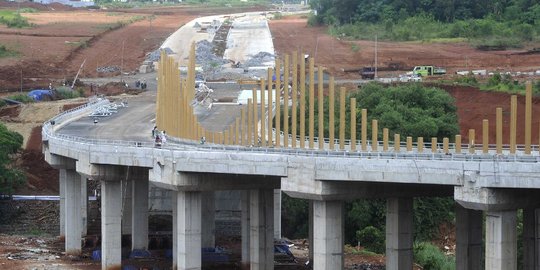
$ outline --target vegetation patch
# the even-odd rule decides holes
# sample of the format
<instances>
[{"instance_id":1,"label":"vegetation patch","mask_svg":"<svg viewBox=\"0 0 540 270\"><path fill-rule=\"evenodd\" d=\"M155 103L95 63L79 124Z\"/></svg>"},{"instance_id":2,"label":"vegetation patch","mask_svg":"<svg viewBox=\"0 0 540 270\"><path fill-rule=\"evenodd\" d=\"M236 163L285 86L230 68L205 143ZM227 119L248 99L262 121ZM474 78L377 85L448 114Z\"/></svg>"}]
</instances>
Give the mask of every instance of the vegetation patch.
<instances>
[{"instance_id":1,"label":"vegetation patch","mask_svg":"<svg viewBox=\"0 0 540 270\"><path fill-rule=\"evenodd\" d=\"M17 56L20 54L16 51L8 49L5 45L0 44L0 58L6 57L10 57Z\"/></svg>"},{"instance_id":2,"label":"vegetation patch","mask_svg":"<svg viewBox=\"0 0 540 270\"><path fill-rule=\"evenodd\" d=\"M527 2L516 0L509 0L503 4L499 1L408 1L404 2L396 1L381 1L377 2L365 0L334 2L330 0L312 0L309 5L318 12L310 17L309 23L313 25L322 24L328 25L331 34L352 39L373 39L376 35L380 40L403 41L429 41L466 40L478 49L485 50L501 50L509 48L519 48L525 44L540 41L540 3L531 4Z\"/></svg>"},{"instance_id":3,"label":"vegetation patch","mask_svg":"<svg viewBox=\"0 0 540 270\"><path fill-rule=\"evenodd\" d=\"M26 179L23 172L13 166L14 155L20 150L23 142L23 137L19 133L8 130L6 126L0 123L0 194L5 194L9 195L13 193L16 188L24 184Z\"/></svg>"},{"instance_id":4,"label":"vegetation patch","mask_svg":"<svg viewBox=\"0 0 540 270\"><path fill-rule=\"evenodd\" d=\"M420 242L414 244L413 250L415 262L419 264L425 270L452 270L456 269L455 262L455 258L451 256L447 256L436 246L428 242Z\"/></svg>"},{"instance_id":5,"label":"vegetation patch","mask_svg":"<svg viewBox=\"0 0 540 270\"><path fill-rule=\"evenodd\" d=\"M30 27L34 25L30 23L29 23L27 19L28 18L23 17L19 12L8 10L0 10L0 24L3 24L10 28L21 28Z\"/></svg>"}]
</instances>

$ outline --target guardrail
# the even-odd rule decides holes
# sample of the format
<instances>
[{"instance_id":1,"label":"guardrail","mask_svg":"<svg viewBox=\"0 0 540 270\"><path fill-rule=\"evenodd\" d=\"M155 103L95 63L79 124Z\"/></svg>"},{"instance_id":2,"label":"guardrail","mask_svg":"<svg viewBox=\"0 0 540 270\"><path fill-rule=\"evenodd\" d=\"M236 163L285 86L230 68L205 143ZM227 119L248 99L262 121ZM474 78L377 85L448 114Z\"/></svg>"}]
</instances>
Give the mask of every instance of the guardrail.
<instances>
[{"instance_id":1,"label":"guardrail","mask_svg":"<svg viewBox=\"0 0 540 270\"><path fill-rule=\"evenodd\" d=\"M153 142L130 141L118 140L94 139L56 133L52 127L58 123L66 124L74 120L74 118L91 109L109 103L109 100L93 100L86 104L69 110L62 113L45 122L42 129L43 140L47 140L51 138L69 143L82 143L92 145L109 145L117 147L156 148L174 150L190 150L218 152L235 152L290 155L299 156L324 157L340 157L374 159L426 160L464 161L491 162L515 162L536 163L540 162L540 157L538 154L532 155L523 155L524 145L519 145L516 154L506 154L504 155L496 154L494 145L490 145L489 153L485 154L481 153L482 145L475 145L476 149L480 149L471 154L467 148L469 144L462 144L463 149L463 153L442 153L442 144L438 143L436 148L440 150L435 153L431 152L431 142L424 143L425 150L421 153L415 148L410 151L406 151L406 142L400 142L401 152L393 151L383 152L381 141L378 146L379 151L371 151L371 142L367 142L369 146L368 151L350 151L349 149L341 150L330 150L287 148L263 147L256 146L224 145L206 143L202 144L197 141L171 137L168 137L168 142L160 147L156 147ZM393 142L389 142L389 149L393 149ZM534 146L533 150L538 150L538 146ZM335 147L339 147L338 142ZM362 145L358 142L357 146Z\"/></svg>"}]
</instances>

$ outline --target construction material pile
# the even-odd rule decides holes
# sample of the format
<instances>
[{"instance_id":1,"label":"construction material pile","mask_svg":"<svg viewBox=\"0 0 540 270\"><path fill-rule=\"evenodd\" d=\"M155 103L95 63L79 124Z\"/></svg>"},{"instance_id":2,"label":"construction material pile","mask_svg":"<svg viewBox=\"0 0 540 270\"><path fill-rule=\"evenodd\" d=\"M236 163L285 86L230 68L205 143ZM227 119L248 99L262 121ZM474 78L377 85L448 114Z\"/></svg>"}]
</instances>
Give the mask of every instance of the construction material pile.
<instances>
[{"instance_id":1,"label":"construction material pile","mask_svg":"<svg viewBox=\"0 0 540 270\"><path fill-rule=\"evenodd\" d=\"M248 60L244 63L243 62L242 67L246 68L251 67L266 66L274 62L275 60L275 55L272 54L267 52L260 52L255 55L254 55Z\"/></svg>"},{"instance_id":2,"label":"construction material pile","mask_svg":"<svg viewBox=\"0 0 540 270\"><path fill-rule=\"evenodd\" d=\"M203 83L202 82L196 90L195 97L193 101L192 105L198 105L202 106L207 109L210 110L214 101L212 97L213 91L214 90L210 88L205 84Z\"/></svg>"},{"instance_id":3,"label":"construction material pile","mask_svg":"<svg viewBox=\"0 0 540 270\"><path fill-rule=\"evenodd\" d=\"M120 67L116 66L104 66L96 68L96 72L101 73L109 73L116 72L120 71Z\"/></svg>"},{"instance_id":4,"label":"construction material pile","mask_svg":"<svg viewBox=\"0 0 540 270\"><path fill-rule=\"evenodd\" d=\"M228 61L220 57L216 56L215 51L215 46L210 42L206 40L202 40L196 43L196 63L202 65L202 66L211 65L222 65L228 63Z\"/></svg>"},{"instance_id":5,"label":"construction material pile","mask_svg":"<svg viewBox=\"0 0 540 270\"><path fill-rule=\"evenodd\" d=\"M164 50L167 55L174 54L174 51L171 49L167 47L163 48L160 48L150 53L146 56L146 59L147 61L156 62L160 60L161 52L161 50Z\"/></svg>"}]
</instances>

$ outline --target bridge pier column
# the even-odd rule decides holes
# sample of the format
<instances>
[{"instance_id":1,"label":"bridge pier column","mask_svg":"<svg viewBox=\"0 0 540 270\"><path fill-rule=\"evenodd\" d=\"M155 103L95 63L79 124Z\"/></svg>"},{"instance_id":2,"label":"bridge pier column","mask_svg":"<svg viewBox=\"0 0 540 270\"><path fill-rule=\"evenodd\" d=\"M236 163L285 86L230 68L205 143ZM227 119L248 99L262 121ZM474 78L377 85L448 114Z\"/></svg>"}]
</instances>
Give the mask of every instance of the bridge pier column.
<instances>
[{"instance_id":1,"label":"bridge pier column","mask_svg":"<svg viewBox=\"0 0 540 270\"><path fill-rule=\"evenodd\" d=\"M482 243L483 215L482 211L466 209L457 203L455 208L456 222L456 270L481 270L483 265L481 258L483 258Z\"/></svg>"},{"instance_id":2,"label":"bridge pier column","mask_svg":"<svg viewBox=\"0 0 540 270\"><path fill-rule=\"evenodd\" d=\"M101 247L102 257L102 270L120 268L121 266L121 240L122 228L121 224L122 204L122 188L121 181L111 181L101 180L101 219L102 241Z\"/></svg>"},{"instance_id":3,"label":"bridge pier column","mask_svg":"<svg viewBox=\"0 0 540 270\"><path fill-rule=\"evenodd\" d=\"M65 253L71 255L79 255L81 252L82 219L81 206L81 176L74 170L61 170L61 173L63 180L65 195Z\"/></svg>"},{"instance_id":4,"label":"bridge pier column","mask_svg":"<svg viewBox=\"0 0 540 270\"><path fill-rule=\"evenodd\" d=\"M132 182L131 197L131 205L125 208L131 208L132 218L131 222L132 250L147 250L148 246L148 215L149 191L148 170L142 170L136 174Z\"/></svg>"},{"instance_id":5,"label":"bridge pier column","mask_svg":"<svg viewBox=\"0 0 540 270\"><path fill-rule=\"evenodd\" d=\"M59 225L59 233L60 237L64 237L65 239L65 219L66 211L65 204L66 206L65 199L66 193L65 189L66 185L66 177L67 177L66 173L66 169L59 169L59 220L60 218Z\"/></svg>"},{"instance_id":6,"label":"bridge pier column","mask_svg":"<svg viewBox=\"0 0 540 270\"><path fill-rule=\"evenodd\" d=\"M81 186L81 236L84 236L83 237L87 235L88 214L88 194L87 185L88 181L86 176L82 175L80 176Z\"/></svg>"},{"instance_id":7,"label":"bridge pier column","mask_svg":"<svg viewBox=\"0 0 540 270\"><path fill-rule=\"evenodd\" d=\"M242 196L241 199L241 234L242 256L241 261L244 266L249 266L250 258L250 190L241 191Z\"/></svg>"},{"instance_id":8,"label":"bridge pier column","mask_svg":"<svg viewBox=\"0 0 540 270\"><path fill-rule=\"evenodd\" d=\"M386 269L391 270L412 270L413 262L413 198L391 198L387 199L386 228Z\"/></svg>"},{"instance_id":9,"label":"bridge pier column","mask_svg":"<svg viewBox=\"0 0 540 270\"><path fill-rule=\"evenodd\" d=\"M133 191L133 179L128 172L128 179L123 178L121 181L121 186L122 208L122 235L127 235L131 234L132 228L132 205L133 199L132 201Z\"/></svg>"},{"instance_id":10,"label":"bridge pier column","mask_svg":"<svg viewBox=\"0 0 540 270\"><path fill-rule=\"evenodd\" d=\"M309 203L308 210L309 211L308 216L309 223L308 228L308 244L309 242L308 258L310 263L313 267L314 259L314 218L313 205L314 201L309 199Z\"/></svg>"},{"instance_id":11,"label":"bridge pier column","mask_svg":"<svg viewBox=\"0 0 540 270\"><path fill-rule=\"evenodd\" d=\"M281 237L281 189L274 189L274 238L276 239L280 239Z\"/></svg>"},{"instance_id":12,"label":"bridge pier column","mask_svg":"<svg viewBox=\"0 0 540 270\"><path fill-rule=\"evenodd\" d=\"M536 270L540 269L540 209L530 208L524 208L523 211L523 270Z\"/></svg>"},{"instance_id":13,"label":"bridge pier column","mask_svg":"<svg viewBox=\"0 0 540 270\"><path fill-rule=\"evenodd\" d=\"M201 193L202 199L202 229L201 227L202 235L202 247L205 248L211 247L215 247L215 195L214 191L206 191Z\"/></svg>"},{"instance_id":14,"label":"bridge pier column","mask_svg":"<svg viewBox=\"0 0 540 270\"><path fill-rule=\"evenodd\" d=\"M486 269L495 270L513 270L517 269L517 232L516 228L517 222L517 214L515 210L510 210L508 211L488 211L486 214L486 239L485 244L486 252Z\"/></svg>"},{"instance_id":15,"label":"bridge pier column","mask_svg":"<svg viewBox=\"0 0 540 270\"><path fill-rule=\"evenodd\" d=\"M194 192L178 191L176 195L176 216L173 221L173 225L176 229L176 238L173 253L176 253L176 269L183 270L190 270L201 269L202 265L201 259L202 255L201 250L202 246L201 225L201 192Z\"/></svg>"},{"instance_id":16,"label":"bridge pier column","mask_svg":"<svg viewBox=\"0 0 540 270\"><path fill-rule=\"evenodd\" d=\"M274 193L272 189L262 189L258 190L252 190L250 193L250 262L251 270L274 270L274 239L273 218L274 212L273 208L274 204Z\"/></svg>"},{"instance_id":17,"label":"bridge pier column","mask_svg":"<svg viewBox=\"0 0 540 270\"><path fill-rule=\"evenodd\" d=\"M313 233L314 237L313 248L313 269L318 270L343 269L344 265L343 248L344 243L343 230L343 203L340 201L313 201Z\"/></svg>"}]
</instances>

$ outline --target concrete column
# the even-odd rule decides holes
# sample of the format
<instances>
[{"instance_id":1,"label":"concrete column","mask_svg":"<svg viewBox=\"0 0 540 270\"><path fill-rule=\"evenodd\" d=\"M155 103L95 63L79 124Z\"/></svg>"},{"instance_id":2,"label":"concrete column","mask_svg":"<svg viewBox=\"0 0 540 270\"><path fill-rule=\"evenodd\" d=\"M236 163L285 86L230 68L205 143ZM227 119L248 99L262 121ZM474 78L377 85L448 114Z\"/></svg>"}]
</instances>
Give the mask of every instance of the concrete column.
<instances>
[{"instance_id":1,"label":"concrete column","mask_svg":"<svg viewBox=\"0 0 540 270\"><path fill-rule=\"evenodd\" d=\"M276 239L280 239L281 237L281 189L274 189L274 238Z\"/></svg>"},{"instance_id":2,"label":"concrete column","mask_svg":"<svg viewBox=\"0 0 540 270\"><path fill-rule=\"evenodd\" d=\"M343 203L340 201L313 201L313 231L314 237L313 250L313 270L335 270L344 269L343 244L344 246L343 227Z\"/></svg>"},{"instance_id":3,"label":"concrete column","mask_svg":"<svg viewBox=\"0 0 540 270\"><path fill-rule=\"evenodd\" d=\"M122 199L121 195L122 189L121 181L105 181L101 180L101 219L102 241L101 247L102 257L102 270L121 268L121 234L122 230L121 225L122 218L121 217Z\"/></svg>"},{"instance_id":4,"label":"concrete column","mask_svg":"<svg viewBox=\"0 0 540 270\"><path fill-rule=\"evenodd\" d=\"M250 264L251 270L274 270L274 249L273 244L274 240L273 217L274 213L273 209L274 203L274 196L273 190L270 189L266 190L252 190L250 193Z\"/></svg>"},{"instance_id":5,"label":"concrete column","mask_svg":"<svg viewBox=\"0 0 540 270\"><path fill-rule=\"evenodd\" d=\"M517 269L517 231L516 227L517 223L517 214L515 210L511 210L509 211L490 211L486 213L486 237L485 246L486 262L485 269L494 270L513 270Z\"/></svg>"},{"instance_id":6,"label":"concrete column","mask_svg":"<svg viewBox=\"0 0 540 270\"><path fill-rule=\"evenodd\" d=\"M133 183L133 179L130 174L128 174L129 178L128 180L122 179L121 184L121 191L122 203L121 207L122 217L122 235L127 235L131 234L132 226L132 203Z\"/></svg>"},{"instance_id":7,"label":"concrete column","mask_svg":"<svg viewBox=\"0 0 540 270\"><path fill-rule=\"evenodd\" d=\"M242 264L246 266L249 265L250 259L250 208L249 210L250 204L250 190L245 190L247 191L242 191L241 204L241 232L242 254L242 259L241 257Z\"/></svg>"},{"instance_id":8,"label":"concrete column","mask_svg":"<svg viewBox=\"0 0 540 270\"><path fill-rule=\"evenodd\" d=\"M412 270L413 262L413 198L389 198L387 201L386 228L386 269L391 270Z\"/></svg>"},{"instance_id":9,"label":"concrete column","mask_svg":"<svg viewBox=\"0 0 540 270\"><path fill-rule=\"evenodd\" d=\"M65 250L67 255L79 255L81 251L82 219L81 214L81 201L80 197L81 193L81 177L75 170L61 170L66 172L64 173L65 209Z\"/></svg>"},{"instance_id":10,"label":"concrete column","mask_svg":"<svg viewBox=\"0 0 540 270\"><path fill-rule=\"evenodd\" d=\"M182 270L188 270L202 269L201 257L201 192L195 192L177 191L177 216L173 224L176 228L176 233L177 237L176 242L176 249L172 252L176 253L177 269Z\"/></svg>"},{"instance_id":11,"label":"concrete column","mask_svg":"<svg viewBox=\"0 0 540 270\"><path fill-rule=\"evenodd\" d=\"M540 270L540 239L539 235L540 229L540 209L529 208L525 208L523 211L523 270Z\"/></svg>"},{"instance_id":12,"label":"concrete column","mask_svg":"<svg viewBox=\"0 0 540 270\"><path fill-rule=\"evenodd\" d=\"M173 194L171 201L172 205L172 220L173 224L172 228L173 244L173 250L172 254L173 260L173 264L172 269L178 269L178 257L176 253L178 245L178 239L177 235L178 231L176 224L177 224L178 214L177 201L177 195L175 190Z\"/></svg>"},{"instance_id":13,"label":"concrete column","mask_svg":"<svg viewBox=\"0 0 540 270\"><path fill-rule=\"evenodd\" d=\"M466 209L457 203L455 208L456 222L456 270L479 270L483 268L483 259L482 243L483 215L482 211Z\"/></svg>"},{"instance_id":14,"label":"concrete column","mask_svg":"<svg viewBox=\"0 0 540 270\"><path fill-rule=\"evenodd\" d=\"M202 229L201 227L202 235L202 247L204 248L215 247L215 195L213 191L206 191L201 193L202 199L201 203L202 207Z\"/></svg>"},{"instance_id":15,"label":"concrete column","mask_svg":"<svg viewBox=\"0 0 540 270\"><path fill-rule=\"evenodd\" d=\"M313 265L314 253L314 219L313 204L313 200L309 200L309 204L308 223L309 221L308 228L308 241L309 245L308 256L311 265Z\"/></svg>"},{"instance_id":16,"label":"concrete column","mask_svg":"<svg viewBox=\"0 0 540 270\"><path fill-rule=\"evenodd\" d=\"M149 186L148 175L142 175L142 177L138 177L132 181L132 191L131 189L132 196L131 205L124 208L130 208L131 206L132 212L131 228L132 242L132 250L146 250L148 247L148 202L149 194L148 196Z\"/></svg>"},{"instance_id":17,"label":"concrete column","mask_svg":"<svg viewBox=\"0 0 540 270\"><path fill-rule=\"evenodd\" d=\"M81 222L81 236L84 236L83 237L87 235L87 224L88 214L87 216L88 210L88 199L87 182L87 178L86 176L82 176L80 177L81 185L81 217L82 221Z\"/></svg>"},{"instance_id":18,"label":"concrete column","mask_svg":"<svg viewBox=\"0 0 540 270\"><path fill-rule=\"evenodd\" d=\"M66 169L59 169L59 215L60 220L59 225L60 229L59 233L60 237L65 237L65 198L66 190L65 192L66 179L67 175L66 174Z\"/></svg>"}]
</instances>

